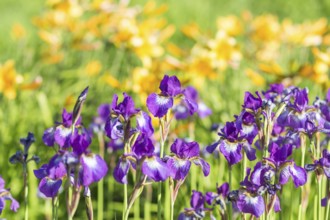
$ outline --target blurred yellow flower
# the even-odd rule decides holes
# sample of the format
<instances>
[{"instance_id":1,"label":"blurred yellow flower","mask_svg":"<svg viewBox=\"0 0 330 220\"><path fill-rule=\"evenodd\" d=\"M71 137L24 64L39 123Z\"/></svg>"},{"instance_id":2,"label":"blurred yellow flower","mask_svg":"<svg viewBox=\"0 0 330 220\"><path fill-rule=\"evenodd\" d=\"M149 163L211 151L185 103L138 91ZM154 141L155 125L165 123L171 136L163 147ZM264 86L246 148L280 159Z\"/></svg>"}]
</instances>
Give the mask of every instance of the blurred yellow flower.
<instances>
[{"instance_id":1,"label":"blurred yellow flower","mask_svg":"<svg viewBox=\"0 0 330 220\"><path fill-rule=\"evenodd\" d=\"M86 65L84 70L88 76L94 76L99 74L102 69L102 65L100 61L96 60L93 60L89 62L88 61L87 65Z\"/></svg>"},{"instance_id":2,"label":"blurred yellow flower","mask_svg":"<svg viewBox=\"0 0 330 220\"><path fill-rule=\"evenodd\" d=\"M24 27L20 24L19 23L15 23L12 27L11 31L11 35L14 40L20 40L26 37L26 31Z\"/></svg>"},{"instance_id":3,"label":"blurred yellow flower","mask_svg":"<svg viewBox=\"0 0 330 220\"><path fill-rule=\"evenodd\" d=\"M3 93L4 96L9 99L15 99L16 97L16 93L17 81L19 81L19 77L20 77L17 73L15 68L15 64L13 60L8 60L2 65L0 65L0 92Z\"/></svg>"},{"instance_id":4,"label":"blurred yellow flower","mask_svg":"<svg viewBox=\"0 0 330 220\"><path fill-rule=\"evenodd\" d=\"M259 86L260 86L260 87L265 85L266 83L265 79L257 72L249 68L245 70L245 73L250 79L253 83L254 85Z\"/></svg>"},{"instance_id":5,"label":"blurred yellow flower","mask_svg":"<svg viewBox=\"0 0 330 220\"><path fill-rule=\"evenodd\" d=\"M257 17L253 19L251 26L251 36L254 41L261 42L267 42L276 41L279 39L280 33L280 25L276 16L270 15L263 15Z\"/></svg>"},{"instance_id":6,"label":"blurred yellow flower","mask_svg":"<svg viewBox=\"0 0 330 220\"><path fill-rule=\"evenodd\" d=\"M238 17L231 15L224 17L219 17L216 22L217 22L217 29L223 31L225 31L228 35L232 36L236 36L242 34L243 30L243 28L242 23Z\"/></svg>"}]
</instances>

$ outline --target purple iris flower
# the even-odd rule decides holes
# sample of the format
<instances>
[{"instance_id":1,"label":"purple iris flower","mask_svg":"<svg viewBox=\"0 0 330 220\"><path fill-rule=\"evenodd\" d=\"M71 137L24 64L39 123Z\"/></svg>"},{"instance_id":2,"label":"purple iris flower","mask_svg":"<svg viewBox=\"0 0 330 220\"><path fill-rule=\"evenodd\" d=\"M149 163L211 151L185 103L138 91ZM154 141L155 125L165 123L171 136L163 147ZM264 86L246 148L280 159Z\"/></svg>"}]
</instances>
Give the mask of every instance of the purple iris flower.
<instances>
[{"instance_id":1,"label":"purple iris flower","mask_svg":"<svg viewBox=\"0 0 330 220\"><path fill-rule=\"evenodd\" d=\"M325 148L322 152L322 156L319 160L315 160L313 164L307 164L306 163L305 168L308 172L309 171L319 170L322 171L317 173L324 173L326 177L330 179L330 152L326 149Z\"/></svg>"},{"instance_id":2,"label":"purple iris flower","mask_svg":"<svg viewBox=\"0 0 330 220\"><path fill-rule=\"evenodd\" d=\"M160 118L167 114L168 110L172 108L174 103L174 98L180 95L183 95L183 101L185 102L186 106L188 109L190 114L193 114L196 110L197 112L197 105L195 101L188 96L185 95L181 88L181 84L177 77L176 76L172 76L164 75L164 77L161 82L159 87L161 91L161 93L159 94L153 93L148 96L147 101L147 105L148 109L152 114L154 116Z\"/></svg>"},{"instance_id":3,"label":"purple iris flower","mask_svg":"<svg viewBox=\"0 0 330 220\"><path fill-rule=\"evenodd\" d=\"M205 199L208 205L218 205L220 209L220 213L221 213L223 219L225 219L227 197L229 193L229 185L226 181L225 183L218 187L217 185L217 191L216 193L212 192L207 192L205 195Z\"/></svg>"},{"instance_id":4,"label":"purple iris flower","mask_svg":"<svg viewBox=\"0 0 330 220\"><path fill-rule=\"evenodd\" d=\"M75 124L74 128L72 128L72 113L68 113L65 109L63 109L62 116L62 123L54 127L48 128L44 133L43 138L42 138L44 143L48 146L54 146L55 143L59 145L62 148L67 148L74 145L77 146L73 142L77 143L78 139L80 140L78 141L84 144L84 146L81 145L82 148L87 148L87 147L91 142L91 135L88 131L88 130L82 127L81 122L81 117L78 118Z\"/></svg>"},{"instance_id":5,"label":"purple iris flower","mask_svg":"<svg viewBox=\"0 0 330 220\"><path fill-rule=\"evenodd\" d=\"M175 155L167 159L167 164L170 170L170 175L173 179L178 180L184 180L187 175L190 169L191 163L192 162L196 164L197 165L201 166L204 176L208 176L208 175L210 171L210 165L204 160L199 156L200 152L199 145L197 142L186 142L182 139L176 139L174 143L171 146L171 151Z\"/></svg>"},{"instance_id":6,"label":"purple iris flower","mask_svg":"<svg viewBox=\"0 0 330 220\"><path fill-rule=\"evenodd\" d=\"M223 154L230 165L235 164L242 160L242 154L241 152L243 148L249 160L251 161L256 159L256 151L249 143L246 138L247 135L238 128L243 126L242 124L235 122L227 122L225 126L221 130L218 135L221 136L219 141L207 147L207 152L212 153L219 145L219 151Z\"/></svg>"},{"instance_id":7,"label":"purple iris flower","mask_svg":"<svg viewBox=\"0 0 330 220\"><path fill-rule=\"evenodd\" d=\"M188 220L201 219L205 217L205 210L209 210L205 208L204 209L205 197L201 192L193 190L191 198L190 203L191 208L185 208L184 212L180 213L178 220Z\"/></svg>"},{"instance_id":8,"label":"purple iris flower","mask_svg":"<svg viewBox=\"0 0 330 220\"><path fill-rule=\"evenodd\" d=\"M270 89L262 93L267 100L271 100L274 103L280 103L282 100L282 96L284 92L284 88L283 84L271 84L270 87Z\"/></svg>"},{"instance_id":9,"label":"purple iris flower","mask_svg":"<svg viewBox=\"0 0 330 220\"><path fill-rule=\"evenodd\" d=\"M136 118L137 124L137 130L145 134L149 137L153 136L154 130L152 126L152 124L151 117L145 112L141 111L137 114Z\"/></svg>"},{"instance_id":10,"label":"purple iris flower","mask_svg":"<svg viewBox=\"0 0 330 220\"><path fill-rule=\"evenodd\" d=\"M46 164L42 165L39 169L33 171L35 175L38 179L42 179L41 180L39 184L39 191L45 195L47 197L55 197L58 193L62 185L62 181L65 176L66 178L67 172L67 171L64 163L60 154L55 154L51 159L48 164Z\"/></svg>"},{"instance_id":11,"label":"purple iris flower","mask_svg":"<svg viewBox=\"0 0 330 220\"><path fill-rule=\"evenodd\" d=\"M5 183L4 179L0 176L0 215L5 207L6 200L10 200L11 202L10 209L15 212L17 212L18 207L19 209L19 205L18 201L13 198L10 192L10 189L6 189L5 187Z\"/></svg>"},{"instance_id":12,"label":"purple iris flower","mask_svg":"<svg viewBox=\"0 0 330 220\"><path fill-rule=\"evenodd\" d=\"M130 133L132 132L131 127L126 125L128 125L131 118L132 117L137 115L140 111L140 109L136 109L135 106L133 99L125 93L123 94L124 98L122 102L118 103L118 96L115 94L112 101L111 108L111 112L110 117L107 118L105 125L105 132L107 136L113 140L124 138L125 132ZM124 130L127 129L127 131Z\"/></svg>"},{"instance_id":13,"label":"purple iris flower","mask_svg":"<svg viewBox=\"0 0 330 220\"><path fill-rule=\"evenodd\" d=\"M253 96L250 92L245 92L244 103L242 107L245 109L247 109L251 110L255 113L258 112L259 109L261 109L263 103L262 100L261 96L259 92L256 92L257 97Z\"/></svg>"},{"instance_id":14,"label":"purple iris flower","mask_svg":"<svg viewBox=\"0 0 330 220\"><path fill-rule=\"evenodd\" d=\"M135 106L133 99L128 95L125 93L123 93L124 98L122 102L118 104L118 96L115 94L114 94L112 102L111 107L112 112L118 116L120 115L127 121L134 115L138 113L140 110L141 109L136 109Z\"/></svg>"},{"instance_id":15,"label":"purple iris flower","mask_svg":"<svg viewBox=\"0 0 330 220\"><path fill-rule=\"evenodd\" d=\"M299 90L298 88L294 88L291 93L292 99L293 97L293 102L289 102L286 108L279 117L277 121L279 125L283 127L286 126L295 130L293 131L306 133L310 137L312 137L314 133L318 131L322 131L324 129L325 121L323 117L317 109L313 106L308 106L308 89L303 89Z\"/></svg>"},{"instance_id":16,"label":"purple iris flower","mask_svg":"<svg viewBox=\"0 0 330 220\"><path fill-rule=\"evenodd\" d=\"M258 133L258 128L255 122L255 116L252 114L248 112L243 110L240 115L236 117L237 128L240 130L240 135L244 137L245 137L249 144L252 144L254 140Z\"/></svg>"},{"instance_id":17,"label":"purple iris flower","mask_svg":"<svg viewBox=\"0 0 330 220\"><path fill-rule=\"evenodd\" d=\"M234 207L239 211L243 213L248 213L253 215L257 217L257 218L261 216L264 212L265 208L265 203L261 193L259 191L260 185L255 184L251 179L250 173L250 169L247 169L247 174L244 180L240 183L242 187L240 190L236 190L232 191L228 194L228 199L232 202ZM250 176L250 181L249 179Z\"/></svg>"},{"instance_id":18,"label":"purple iris flower","mask_svg":"<svg viewBox=\"0 0 330 220\"><path fill-rule=\"evenodd\" d=\"M169 170L166 163L160 158L155 154L155 148L151 139L145 134L141 133L132 147L132 151L130 154L122 155L114 170L113 174L116 181L123 184L127 184L127 175L131 166L134 170L137 165L141 166L141 170L143 174L147 176L154 181L157 182L166 180L169 176Z\"/></svg>"},{"instance_id":19,"label":"purple iris flower","mask_svg":"<svg viewBox=\"0 0 330 220\"><path fill-rule=\"evenodd\" d=\"M212 112L199 98L198 92L197 91L194 87L190 86L189 86L183 90L183 95L184 95L180 103L172 108L175 114L175 118L180 120L181 119L185 119L197 112L197 113L201 119L211 114Z\"/></svg>"}]
</instances>

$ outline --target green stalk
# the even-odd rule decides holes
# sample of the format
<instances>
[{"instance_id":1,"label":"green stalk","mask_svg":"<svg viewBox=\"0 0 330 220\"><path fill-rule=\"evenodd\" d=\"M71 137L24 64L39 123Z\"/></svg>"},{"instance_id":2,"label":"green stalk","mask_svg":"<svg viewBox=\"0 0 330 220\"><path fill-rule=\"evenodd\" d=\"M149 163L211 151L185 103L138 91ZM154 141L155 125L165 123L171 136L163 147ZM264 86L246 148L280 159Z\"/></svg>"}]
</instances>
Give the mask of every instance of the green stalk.
<instances>
[{"instance_id":1,"label":"green stalk","mask_svg":"<svg viewBox=\"0 0 330 220\"><path fill-rule=\"evenodd\" d=\"M301 167L304 167L305 163L305 159L306 143L306 138L304 134L301 134L300 136L301 148L302 154ZM303 199L304 191L304 186L302 186L301 189L300 197L300 201L301 201L299 205L298 220L301 220L305 213L305 209L303 209L304 197Z\"/></svg>"},{"instance_id":2,"label":"green stalk","mask_svg":"<svg viewBox=\"0 0 330 220\"><path fill-rule=\"evenodd\" d=\"M152 192L152 187L151 185L147 185L146 188L146 200L144 204L144 220L151 220L151 214L150 216L151 210L150 210L151 208Z\"/></svg>"},{"instance_id":3,"label":"green stalk","mask_svg":"<svg viewBox=\"0 0 330 220\"><path fill-rule=\"evenodd\" d=\"M86 196L85 196L86 212L88 220L92 220L94 219L93 214L93 209L91 197L90 195Z\"/></svg>"},{"instance_id":4,"label":"green stalk","mask_svg":"<svg viewBox=\"0 0 330 220\"><path fill-rule=\"evenodd\" d=\"M58 197L56 196L57 197L53 197L52 200L52 220L57 220L58 218Z\"/></svg>"},{"instance_id":5,"label":"green stalk","mask_svg":"<svg viewBox=\"0 0 330 220\"><path fill-rule=\"evenodd\" d=\"M172 178L170 176L169 180L170 196L170 220L173 220L174 212L174 182Z\"/></svg>"},{"instance_id":6,"label":"green stalk","mask_svg":"<svg viewBox=\"0 0 330 220\"><path fill-rule=\"evenodd\" d=\"M232 189L232 168L230 164L228 162L229 169L229 173L228 171L229 177L229 188ZM228 212L229 219L232 219L232 205L233 204L229 203L229 207L228 211L229 213Z\"/></svg>"},{"instance_id":7,"label":"green stalk","mask_svg":"<svg viewBox=\"0 0 330 220\"><path fill-rule=\"evenodd\" d=\"M318 181L317 186L318 193L317 194L318 201L317 199L318 203L318 219L323 219L322 216L323 210L321 204L322 194L321 196L322 192L322 175L321 177Z\"/></svg>"},{"instance_id":8,"label":"green stalk","mask_svg":"<svg viewBox=\"0 0 330 220\"><path fill-rule=\"evenodd\" d=\"M28 189L27 174L28 176L27 169L27 164L25 163L23 163L23 176L24 192L24 204L25 208L24 217L25 220L28 220L28 215L29 217L28 210L29 212L28 207Z\"/></svg>"},{"instance_id":9,"label":"green stalk","mask_svg":"<svg viewBox=\"0 0 330 220\"><path fill-rule=\"evenodd\" d=\"M143 176L141 180L138 182L137 183L134 188L131 196L130 197L127 208L125 211L124 216L124 220L128 220L129 213L136 199L139 197L143 190L145 183L147 179L147 176Z\"/></svg>"},{"instance_id":10,"label":"green stalk","mask_svg":"<svg viewBox=\"0 0 330 220\"><path fill-rule=\"evenodd\" d=\"M165 128L165 121L162 117L159 121L160 123L160 134L161 138L160 145L160 157L161 159L164 155L164 148L166 135L164 134L166 133ZM162 206L161 202L162 196L162 182L160 182L158 183L157 192L157 218L158 220L162 220Z\"/></svg>"},{"instance_id":11,"label":"green stalk","mask_svg":"<svg viewBox=\"0 0 330 220\"><path fill-rule=\"evenodd\" d=\"M122 219L124 220L127 219L125 216L126 211L128 206L127 195L128 194L127 191L127 184L124 184L124 194L123 209L123 215ZM128 212L127 216L129 214Z\"/></svg>"},{"instance_id":12,"label":"green stalk","mask_svg":"<svg viewBox=\"0 0 330 220\"><path fill-rule=\"evenodd\" d=\"M98 193L97 210L97 220L104 220L103 215L104 205L103 207L104 201L104 182L103 177L98 183ZM102 159L104 158L104 150L105 148L104 143L103 132L98 132L99 151L99 153Z\"/></svg>"}]
</instances>

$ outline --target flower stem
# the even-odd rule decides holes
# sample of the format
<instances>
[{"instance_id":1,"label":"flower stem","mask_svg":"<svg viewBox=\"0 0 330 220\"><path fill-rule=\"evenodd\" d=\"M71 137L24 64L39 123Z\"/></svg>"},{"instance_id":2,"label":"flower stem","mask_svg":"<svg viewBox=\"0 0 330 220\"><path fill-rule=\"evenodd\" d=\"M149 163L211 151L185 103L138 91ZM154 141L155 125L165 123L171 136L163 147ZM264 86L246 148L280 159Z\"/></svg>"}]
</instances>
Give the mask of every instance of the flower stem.
<instances>
[{"instance_id":1,"label":"flower stem","mask_svg":"<svg viewBox=\"0 0 330 220\"><path fill-rule=\"evenodd\" d=\"M306 136L303 134L300 135L301 148L302 154L301 167L304 167L305 163L305 159L306 143ZM298 220L301 220L304 215L305 209L303 208L304 198L304 186L302 186L301 189L300 197L301 203L300 201L299 207Z\"/></svg>"},{"instance_id":2,"label":"flower stem","mask_svg":"<svg viewBox=\"0 0 330 220\"><path fill-rule=\"evenodd\" d=\"M57 197L53 197L52 200L52 220L57 220L58 218L58 212L57 214L58 208L58 197L56 196Z\"/></svg>"},{"instance_id":3,"label":"flower stem","mask_svg":"<svg viewBox=\"0 0 330 220\"><path fill-rule=\"evenodd\" d=\"M229 173L228 171L229 177L229 188L232 189L232 168L230 164L228 162L229 169ZM232 205L233 204L229 203L229 207L228 212L229 219L232 219Z\"/></svg>"},{"instance_id":4,"label":"flower stem","mask_svg":"<svg viewBox=\"0 0 330 220\"><path fill-rule=\"evenodd\" d=\"M86 215L87 213L88 220L92 220L94 219L93 216L93 207L92 203L91 196L85 196L86 210Z\"/></svg>"},{"instance_id":5,"label":"flower stem","mask_svg":"<svg viewBox=\"0 0 330 220\"><path fill-rule=\"evenodd\" d=\"M128 202L127 199L127 184L124 184L124 194L123 209L123 218L122 218L123 220L127 219L125 216L125 215L127 208L128 204L126 203Z\"/></svg>"},{"instance_id":6,"label":"flower stem","mask_svg":"<svg viewBox=\"0 0 330 220\"><path fill-rule=\"evenodd\" d=\"M103 207L104 201L104 182L102 178L98 183L98 193L97 210L97 220L101 220L103 219L103 215L104 205ZM105 145L104 141L103 132L98 132L99 151L99 153L102 159L104 158L104 153Z\"/></svg>"},{"instance_id":7,"label":"flower stem","mask_svg":"<svg viewBox=\"0 0 330 220\"><path fill-rule=\"evenodd\" d=\"M132 207L136 199L139 197L143 190L145 183L147 179L147 175L143 176L139 182L138 181L134 188L131 196L130 196L127 208L125 211L124 216L124 220L127 220L129 215L130 210Z\"/></svg>"},{"instance_id":8,"label":"flower stem","mask_svg":"<svg viewBox=\"0 0 330 220\"><path fill-rule=\"evenodd\" d=\"M164 118L162 118L159 120L160 124L160 134L161 138L160 143L160 157L161 159L164 155L164 150L165 140L167 135L166 134L165 127L167 127L168 126L164 124L166 124ZM158 220L162 220L162 206L161 202L162 194L162 182L160 182L158 183L157 192L157 218Z\"/></svg>"},{"instance_id":9,"label":"flower stem","mask_svg":"<svg viewBox=\"0 0 330 220\"><path fill-rule=\"evenodd\" d=\"M24 192L24 200L25 210L24 219L27 220L28 220L28 214L29 216L28 211L28 188L27 175L28 177L27 168L27 164L25 163L23 163L23 176Z\"/></svg>"}]
</instances>

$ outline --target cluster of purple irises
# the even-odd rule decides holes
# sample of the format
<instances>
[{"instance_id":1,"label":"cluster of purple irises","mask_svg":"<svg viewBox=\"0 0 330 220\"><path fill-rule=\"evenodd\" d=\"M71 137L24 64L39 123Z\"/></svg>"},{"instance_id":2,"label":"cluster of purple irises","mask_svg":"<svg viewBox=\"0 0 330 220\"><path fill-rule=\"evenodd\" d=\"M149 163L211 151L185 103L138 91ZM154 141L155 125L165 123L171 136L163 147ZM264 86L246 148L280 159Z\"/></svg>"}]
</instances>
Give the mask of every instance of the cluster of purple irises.
<instances>
[{"instance_id":1,"label":"cluster of purple irises","mask_svg":"<svg viewBox=\"0 0 330 220\"><path fill-rule=\"evenodd\" d=\"M241 113L232 122L228 122L218 130L219 140L207 147L207 151L212 154L217 148L227 161L230 169L241 161L245 157L251 161L257 160L256 154L259 149L261 157L253 168L246 168L244 180L240 184L240 189L229 191L229 186L227 182L217 189L217 193L209 192L204 195L200 192L194 191L191 198L191 208L187 208L181 215L179 219L203 219L209 212L211 217L214 210L220 210L220 214L224 219L228 219L228 206L232 205L234 213L248 213L256 217L273 210L278 213L281 209L280 202L280 190L291 178L296 188L304 185L307 181L307 171L315 171L317 176L324 175L330 179L330 153L328 149L330 126L330 89L325 100L317 98L313 104L309 104L308 95L308 90L295 87L284 88L282 84L272 84L270 89L262 93L258 92L254 95L246 91ZM306 158L312 163L304 165L306 153L302 153L302 159L296 162L292 156L295 151L306 151L306 143L310 143L308 150L310 157ZM328 191L326 197L320 201L324 207L328 202L330 195Z\"/></svg>"}]
</instances>

